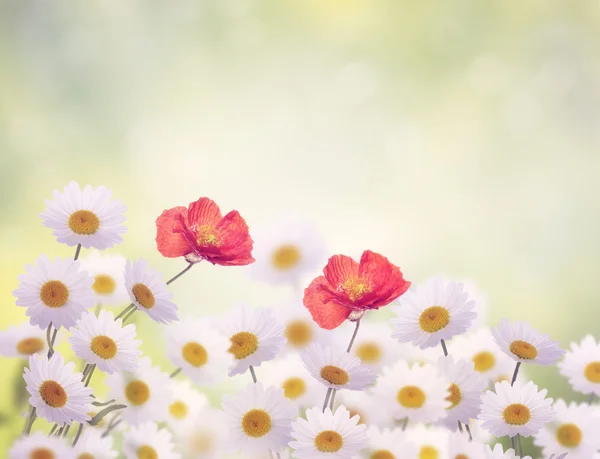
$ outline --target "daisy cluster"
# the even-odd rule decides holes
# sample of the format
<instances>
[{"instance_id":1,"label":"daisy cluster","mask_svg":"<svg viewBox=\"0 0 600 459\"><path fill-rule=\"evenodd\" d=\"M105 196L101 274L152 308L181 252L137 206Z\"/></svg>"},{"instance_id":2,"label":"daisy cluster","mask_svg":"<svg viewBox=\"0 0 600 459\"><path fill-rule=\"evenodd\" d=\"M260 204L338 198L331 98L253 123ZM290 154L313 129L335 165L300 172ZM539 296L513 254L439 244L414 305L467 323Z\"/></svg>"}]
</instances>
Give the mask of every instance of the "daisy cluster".
<instances>
[{"instance_id":1,"label":"daisy cluster","mask_svg":"<svg viewBox=\"0 0 600 459\"><path fill-rule=\"evenodd\" d=\"M344 255L334 255L325 262L326 250L316 230L305 222L285 221L250 237L248 226L236 210L223 216L218 206L208 198L166 210L157 218L156 248L163 256L180 260L184 267L168 281L143 259L133 260L101 252L122 242L125 206L104 187L82 189L73 181L61 192L55 191L40 218L60 242L75 248L73 259L52 259L45 254L26 267L14 292L17 306L24 308L29 321L0 332L0 350L4 356L29 360L22 377L30 399L22 434L9 449L8 459L104 459L120 457L143 459L211 458L386 459L531 459L520 438L532 437L545 459L600 459L600 412L593 402L600 393L600 343L591 334L565 352L555 341L523 322L503 320L492 328L485 324L486 306L481 294L469 284L437 276L413 286L385 256L365 250L358 261ZM179 317L169 286L201 261L221 266L243 266L254 280L293 286L296 295L277 307L237 306L222 316ZM556 365L575 391L590 395L589 404L549 399L547 391L526 378L527 365ZM135 325L126 323L134 313L162 325L170 369L166 372L141 353ZM105 391L94 394L89 384L95 372L105 373ZM389 305L394 317L384 321L375 311ZM302 279L325 264L322 273L305 286ZM55 348L66 339L73 356L62 355Z\"/></svg>"}]
</instances>

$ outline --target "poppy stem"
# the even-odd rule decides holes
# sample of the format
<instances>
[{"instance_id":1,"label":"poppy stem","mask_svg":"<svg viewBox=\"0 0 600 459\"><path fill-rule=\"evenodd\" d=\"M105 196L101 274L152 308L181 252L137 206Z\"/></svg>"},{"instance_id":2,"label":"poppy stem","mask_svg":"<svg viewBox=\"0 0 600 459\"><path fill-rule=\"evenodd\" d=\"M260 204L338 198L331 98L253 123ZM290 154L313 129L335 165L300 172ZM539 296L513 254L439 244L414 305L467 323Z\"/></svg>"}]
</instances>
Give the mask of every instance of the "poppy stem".
<instances>
[{"instance_id":1,"label":"poppy stem","mask_svg":"<svg viewBox=\"0 0 600 459\"><path fill-rule=\"evenodd\" d=\"M445 341L442 338L441 340L441 344L444 354L444 356L448 356L448 353Z\"/></svg>"},{"instance_id":2,"label":"poppy stem","mask_svg":"<svg viewBox=\"0 0 600 459\"><path fill-rule=\"evenodd\" d=\"M512 377L511 386L513 386L516 381L519 370L521 363L520 361L516 364L514 372Z\"/></svg>"},{"instance_id":3,"label":"poppy stem","mask_svg":"<svg viewBox=\"0 0 600 459\"><path fill-rule=\"evenodd\" d=\"M188 262L188 266L176 275L166 282L166 285L168 285L175 281L189 270L196 264Z\"/></svg>"},{"instance_id":4,"label":"poppy stem","mask_svg":"<svg viewBox=\"0 0 600 459\"><path fill-rule=\"evenodd\" d=\"M356 326L354 330L353 334L347 349L346 352L349 353L350 353L351 350L354 342L357 335L358 330L360 325L360 319L356 321Z\"/></svg>"}]
</instances>

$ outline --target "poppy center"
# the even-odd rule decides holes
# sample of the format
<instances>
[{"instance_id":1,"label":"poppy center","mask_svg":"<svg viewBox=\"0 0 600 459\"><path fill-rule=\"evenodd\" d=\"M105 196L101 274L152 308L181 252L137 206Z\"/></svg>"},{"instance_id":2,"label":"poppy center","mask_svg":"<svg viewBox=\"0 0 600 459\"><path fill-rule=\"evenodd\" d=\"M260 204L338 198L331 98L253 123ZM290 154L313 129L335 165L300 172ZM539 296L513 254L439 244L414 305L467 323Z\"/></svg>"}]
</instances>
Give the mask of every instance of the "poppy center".
<instances>
[{"instance_id":1,"label":"poppy center","mask_svg":"<svg viewBox=\"0 0 600 459\"><path fill-rule=\"evenodd\" d=\"M344 370L336 366L331 365L327 365L322 368L320 372L321 377L331 384L338 385L344 385L348 383L349 379L348 373Z\"/></svg>"},{"instance_id":2,"label":"poppy center","mask_svg":"<svg viewBox=\"0 0 600 459\"><path fill-rule=\"evenodd\" d=\"M488 371L495 366L496 361L495 357L491 352L487 351L483 351L474 355L472 359L474 366L475 371L482 372Z\"/></svg>"},{"instance_id":3,"label":"poppy center","mask_svg":"<svg viewBox=\"0 0 600 459\"><path fill-rule=\"evenodd\" d=\"M339 451L343 446L343 438L338 432L330 430L326 430L319 433L316 437L314 441L316 448L321 452L331 453Z\"/></svg>"},{"instance_id":4,"label":"poppy center","mask_svg":"<svg viewBox=\"0 0 600 459\"><path fill-rule=\"evenodd\" d=\"M271 259L272 263L276 270L281 271L287 271L297 266L301 259L301 252L297 246L289 244L285 244L278 247L273 251Z\"/></svg>"},{"instance_id":5,"label":"poppy center","mask_svg":"<svg viewBox=\"0 0 600 459\"><path fill-rule=\"evenodd\" d=\"M382 356L382 351L380 346L375 342L365 342L356 347L356 355L361 361L369 364L373 364L379 362Z\"/></svg>"},{"instance_id":6,"label":"poppy center","mask_svg":"<svg viewBox=\"0 0 600 459\"><path fill-rule=\"evenodd\" d=\"M566 423L559 426L556 432L556 439L560 445L569 448L573 448L577 447L580 443L582 439L582 432L578 426L574 424L570 423Z\"/></svg>"},{"instance_id":7,"label":"poppy center","mask_svg":"<svg viewBox=\"0 0 600 459\"><path fill-rule=\"evenodd\" d=\"M128 401L132 404L138 406L143 405L150 397L150 390L147 384L140 380L133 380L128 383L125 389L125 394Z\"/></svg>"},{"instance_id":8,"label":"poppy center","mask_svg":"<svg viewBox=\"0 0 600 459\"><path fill-rule=\"evenodd\" d=\"M42 383L39 389L40 396L46 404L54 408L61 408L65 406L67 402L68 397L66 392L62 386L58 382L51 380L47 380Z\"/></svg>"},{"instance_id":9,"label":"poppy center","mask_svg":"<svg viewBox=\"0 0 600 459\"><path fill-rule=\"evenodd\" d=\"M29 455L29 459L54 459L57 457L56 456L52 450L42 447L40 448L37 448L32 451Z\"/></svg>"},{"instance_id":10,"label":"poppy center","mask_svg":"<svg viewBox=\"0 0 600 459\"><path fill-rule=\"evenodd\" d=\"M528 407L519 403L509 405L505 408L503 414L503 418L506 423L510 425L519 425L517 426L525 425L531 419L531 415L530 411Z\"/></svg>"},{"instance_id":11,"label":"poppy center","mask_svg":"<svg viewBox=\"0 0 600 459\"><path fill-rule=\"evenodd\" d=\"M183 346L182 351L182 356L185 361L191 365L195 367L200 367L207 363L208 359L208 355L206 350L203 346L196 342L189 342Z\"/></svg>"},{"instance_id":12,"label":"poppy center","mask_svg":"<svg viewBox=\"0 0 600 459\"><path fill-rule=\"evenodd\" d=\"M114 358L117 353L118 348L116 343L111 337L100 335L93 338L91 342L91 350L99 357L106 360Z\"/></svg>"},{"instance_id":13,"label":"poppy center","mask_svg":"<svg viewBox=\"0 0 600 459\"><path fill-rule=\"evenodd\" d=\"M153 308L155 304L155 299L153 294L151 290L144 284L138 283L133 286L132 291L137 302L143 307L147 309Z\"/></svg>"},{"instance_id":14,"label":"poppy center","mask_svg":"<svg viewBox=\"0 0 600 459\"><path fill-rule=\"evenodd\" d=\"M252 409L245 414L242 419L242 427L247 436L254 438L260 438L267 434L271 429L272 424L270 415L266 411L258 409Z\"/></svg>"},{"instance_id":15,"label":"poppy center","mask_svg":"<svg viewBox=\"0 0 600 459\"><path fill-rule=\"evenodd\" d=\"M451 405L446 409L452 409L456 407L460 402L462 398L461 391L458 385L452 383L449 388L450 395L445 399L450 402L451 402Z\"/></svg>"},{"instance_id":16,"label":"poppy center","mask_svg":"<svg viewBox=\"0 0 600 459\"><path fill-rule=\"evenodd\" d=\"M594 383L600 383L600 362L591 362L585 367L584 374L587 380Z\"/></svg>"},{"instance_id":17,"label":"poppy center","mask_svg":"<svg viewBox=\"0 0 600 459\"><path fill-rule=\"evenodd\" d=\"M449 323L450 319L449 311L445 308L441 306L431 306L423 311L419 319L419 324L422 330L428 333L434 333L439 331L446 327Z\"/></svg>"},{"instance_id":18,"label":"poppy center","mask_svg":"<svg viewBox=\"0 0 600 459\"><path fill-rule=\"evenodd\" d=\"M370 292L372 289L369 283L365 280L358 277L352 277L346 280L342 286L342 290L347 294L349 298L352 302L356 301L362 297L366 293Z\"/></svg>"},{"instance_id":19,"label":"poppy center","mask_svg":"<svg viewBox=\"0 0 600 459\"><path fill-rule=\"evenodd\" d=\"M30 337L19 341L16 346L17 351L21 354L30 355L39 352L45 348L45 344L43 340L39 338L35 337Z\"/></svg>"},{"instance_id":20,"label":"poppy center","mask_svg":"<svg viewBox=\"0 0 600 459\"><path fill-rule=\"evenodd\" d=\"M253 354L257 351L258 347L258 341L257 337L253 333L247 332L240 332L233 335L230 339L231 345L228 351L233 354L236 359L240 360L245 358Z\"/></svg>"},{"instance_id":21,"label":"poppy center","mask_svg":"<svg viewBox=\"0 0 600 459\"><path fill-rule=\"evenodd\" d=\"M148 445L143 445L138 448L137 453L137 458L140 459L158 459L159 455L158 454L154 448Z\"/></svg>"},{"instance_id":22,"label":"poppy center","mask_svg":"<svg viewBox=\"0 0 600 459\"><path fill-rule=\"evenodd\" d=\"M297 377L293 377L286 380L282 383L282 387L284 390L284 397L291 399L295 399L303 395L306 391L306 385L303 379Z\"/></svg>"},{"instance_id":23,"label":"poppy center","mask_svg":"<svg viewBox=\"0 0 600 459\"><path fill-rule=\"evenodd\" d=\"M536 347L529 343L521 340L515 340L510 345L510 350L513 354L522 359L529 360L537 358L537 351Z\"/></svg>"},{"instance_id":24,"label":"poppy center","mask_svg":"<svg viewBox=\"0 0 600 459\"><path fill-rule=\"evenodd\" d=\"M111 276L104 274L99 274L95 276L94 281L92 287L96 294L104 295L108 295L113 293L116 288L116 284L115 280Z\"/></svg>"},{"instance_id":25,"label":"poppy center","mask_svg":"<svg viewBox=\"0 0 600 459\"><path fill-rule=\"evenodd\" d=\"M219 246L220 242L215 228L209 225L204 225L197 229L196 237L197 237L196 241L199 246Z\"/></svg>"},{"instance_id":26,"label":"poppy center","mask_svg":"<svg viewBox=\"0 0 600 459\"><path fill-rule=\"evenodd\" d=\"M48 308L59 308L65 305L69 298L69 289L64 283L58 280L52 280L45 283L40 290L40 299Z\"/></svg>"},{"instance_id":27,"label":"poppy center","mask_svg":"<svg viewBox=\"0 0 600 459\"><path fill-rule=\"evenodd\" d=\"M285 330L285 336L289 344L296 347L303 347L310 343L312 339L313 332L311 326L306 321L300 320L295 320L288 323Z\"/></svg>"},{"instance_id":28,"label":"poppy center","mask_svg":"<svg viewBox=\"0 0 600 459\"><path fill-rule=\"evenodd\" d=\"M100 220L94 212L87 210L79 210L72 213L69 218L68 224L70 229L75 233L79 235L90 235L96 233L100 226Z\"/></svg>"},{"instance_id":29,"label":"poppy center","mask_svg":"<svg viewBox=\"0 0 600 459\"><path fill-rule=\"evenodd\" d=\"M188 406L183 401L179 400L177 400L169 406L169 411L172 416L177 419L184 419L188 414Z\"/></svg>"},{"instance_id":30,"label":"poppy center","mask_svg":"<svg viewBox=\"0 0 600 459\"><path fill-rule=\"evenodd\" d=\"M398 391L397 396L397 400L399 404L406 408L413 408L411 409L419 408L425 403L426 397L425 393L417 386L405 386Z\"/></svg>"},{"instance_id":31,"label":"poppy center","mask_svg":"<svg viewBox=\"0 0 600 459\"><path fill-rule=\"evenodd\" d=\"M370 455L370 459L396 459L396 456L388 450L376 450Z\"/></svg>"},{"instance_id":32,"label":"poppy center","mask_svg":"<svg viewBox=\"0 0 600 459\"><path fill-rule=\"evenodd\" d=\"M419 454L418 459L439 459L440 456L437 449L434 447L429 445L425 445L421 447Z\"/></svg>"}]
</instances>

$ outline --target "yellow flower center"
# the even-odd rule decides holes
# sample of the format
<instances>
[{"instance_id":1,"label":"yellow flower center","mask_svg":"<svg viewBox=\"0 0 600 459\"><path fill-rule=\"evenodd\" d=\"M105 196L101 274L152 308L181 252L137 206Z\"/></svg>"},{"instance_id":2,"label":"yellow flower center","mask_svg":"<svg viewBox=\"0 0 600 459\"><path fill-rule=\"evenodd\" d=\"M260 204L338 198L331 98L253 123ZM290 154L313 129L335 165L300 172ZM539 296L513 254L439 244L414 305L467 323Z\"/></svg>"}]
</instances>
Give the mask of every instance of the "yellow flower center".
<instances>
[{"instance_id":1,"label":"yellow flower center","mask_svg":"<svg viewBox=\"0 0 600 459\"><path fill-rule=\"evenodd\" d=\"M202 454L207 453L212 450L213 444L212 434L208 432L197 432L190 440L189 446L190 452L198 455Z\"/></svg>"},{"instance_id":2,"label":"yellow flower center","mask_svg":"<svg viewBox=\"0 0 600 459\"><path fill-rule=\"evenodd\" d=\"M153 308L155 304L155 299L153 294L151 290L144 284L138 283L133 286L132 291L137 302L143 307L147 309Z\"/></svg>"},{"instance_id":3,"label":"yellow flower center","mask_svg":"<svg viewBox=\"0 0 600 459\"><path fill-rule=\"evenodd\" d=\"M217 247L221 245L221 243L214 227L207 225L202 225L197 231L197 237L196 241L199 246L215 246Z\"/></svg>"},{"instance_id":4,"label":"yellow flower center","mask_svg":"<svg viewBox=\"0 0 600 459\"><path fill-rule=\"evenodd\" d=\"M303 347L310 343L312 339L313 333L311 325L305 321L301 320L296 320L288 323L288 324L285 330L285 336L289 344L296 347Z\"/></svg>"},{"instance_id":5,"label":"yellow flower center","mask_svg":"<svg viewBox=\"0 0 600 459\"><path fill-rule=\"evenodd\" d=\"M570 423L560 425L556 432L556 439L560 445L569 448L573 448L577 447L580 443L582 439L582 432L578 426Z\"/></svg>"},{"instance_id":6,"label":"yellow flower center","mask_svg":"<svg viewBox=\"0 0 600 459\"><path fill-rule=\"evenodd\" d=\"M39 352L45 348L45 344L43 340L39 338L35 337L26 338L18 342L16 346L17 351L21 354L30 355Z\"/></svg>"},{"instance_id":7,"label":"yellow flower center","mask_svg":"<svg viewBox=\"0 0 600 459\"><path fill-rule=\"evenodd\" d=\"M100 220L94 212L87 210L79 210L72 213L69 218L68 225L73 232L80 235L90 235L96 233L100 226Z\"/></svg>"},{"instance_id":8,"label":"yellow flower center","mask_svg":"<svg viewBox=\"0 0 600 459\"><path fill-rule=\"evenodd\" d=\"M441 306L431 306L423 311L419 319L419 324L422 330L428 333L434 333L444 328L448 325L450 318L449 311L445 308Z\"/></svg>"},{"instance_id":9,"label":"yellow flower center","mask_svg":"<svg viewBox=\"0 0 600 459\"><path fill-rule=\"evenodd\" d=\"M114 358L117 353L118 348L116 343L111 337L100 335L93 338L91 342L91 349L96 355L105 360Z\"/></svg>"},{"instance_id":10,"label":"yellow flower center","mask_svg":"<svg viewBox=\"0 0 600 459\"><path fill-rule=\"evenodd\" d=\"M47 282L41 287L40 296L41 301L49 308L59 308L65 305L69 298L69 291L67 286L62 282L58 280L52 280Z\"/></svg>"},{"instance_id":11,"label":"yellow flower center","mask_svg":"<svg viewBox=\"0 0 600 459\"><path fill-rule=\"evenodd\" d=\"M522 404L518 403L516 404L512 404L508 406L504 409L503 416L504 421L508 424L513 425L525 425L531 419L531 414L529 408Z\"/></svg>"},{"instance_id":12,"label":"yellow flower center","mask_svg":"<svg viewBox=\"0 0 600 459\"><path fill-rule=\"evenodd\" d=\"M295 267L300 261L302 257L301 250L300 252L299 248L293 245L285 244L287 245L282 245L275 249L272 255L271 260L273 265L277 270L282 271L287 271Z\"/></svg>"},{"instance_id":13,"label":"yellow flower center","mask_svg":"<svg viewBox=\"0 0 600 459\"><path fill-rule=\"evenodd\" d=\"M154 448L148 445L144 445L140 447L139 447L137 451L137 458L140 459L158 459L159 455L158 454Z\"/></svg>"},{"instance_id":14,"label":"yellow flower center","mask_svg":"<svg viewBox=\"0 0 600 459\"><path fill-rule=\"evenodd\" d=\"M169 411L172 416L177 419L183 419L187 416L188 412L188 406L183 401L179 400L177 400L169 406Z\"/></svg>"},{"instance_id":15,"label":"yellow flower center","mask_svg":"<svg viewBox=\"0 0 600 459\"><path fill-rule=\"evenodd\" d=\"M421 447L419 454L418 459L438 459L440 455L439 456L438 450L434 447L429 445L425 445Z\"/></svg>"},{"instance_id":16,"label":"yellow flower center","mask_svg":"<svg viewBox=\"0 0 600 459\"><path fill-rule=\"evenodd\" d=\"M189 342L183 346L182 351L182 356L185 361L191 365L195 367L200 367L206 364L208 360L208 355L206 350L203 346L196 342Z\"/></svg>"},{"instance_id":17,"label":"yellow flower center","mask_svg":"<svg viewBox=\"0 0 600 459\"><path fill-rule=\"evenodd\" d=\"M343 438L338 432L330 430L326 430L319 433L315 438L314 442L316 447L318 451L322 452L331 453L339 451L343 446Z\"/></svg>"},{"instance_id":18,"label":"yellow flower center","mask_svg":"<svg viewBox=\"0 0 600 459\"><path fill-rule=\"evenodd\" d=\"M373 364L379 362L382 357L382 351L380 346L375 342L365 342L356 347L356 355L361 361L369 364Z\"/></svg>"},{"instance_id":19,"label":"yellow flower center","mask_svg":"<svg viewBox=\"0 0 600 459\"><path fill-rule=\"evenodd\" d=\"M497 377L495 382L510 381L509 376L505 375L501 375Z\"/></svg>"},{"instance_id":20,"label":"yellow flower center","mask_svg":"<svg viewBox=\"0 0 600 459\"><path fill-rule=\"evenodd\" d=\"M39 389L40 396L46 404L54 408L61 408L65 406L67 402L68 397L66 392L62 386L55 381L51 380L47 380L42 383Z\"/></svg>"},{"instance_id":21,"label":"yellow flower center","mask_svg":"<svg viewBox=\"0 0 600 459\"><path fill-rule=\"evenodd\" d=\"M40 448L37 448L30 452L29 457L29 459L54 459L57 457L56 456L52 450L42 447Z\"/></svg>"},{"instance_id":22,"label":"yellow flower center","mask_svg":"<svg viewBox=\"0 0 600 459\"><path fill-rule=\"evenodd\" d=\"M510 350L513 354L522 359L529 360L537 358L537 349L531 344L527 342L518 340L512 342L510 346Z\"/></svg>"},{"instance_id":23,"label":"yellow flower center","mask_svg":"<svg viewBox=\"0 0 600 459\"><path fill-rule=\"evenodd\" d=\"M454 459L470 459L469 456L463 454L460 454L456 455Z\"/></svg>"},{"instance_id":24,"label":"yellow flower center","mask_svg":"<svg viewBox=\"0 0 600 459\"><path fill-rule=\"evenodd\" d=\"M134 405L139 406L145 403L150 397L150 390L147 384L140 380L133 380L128 383L125 389L125 394L127 399L130 403Z\"/></svg>"},{"instance_id":25,"label":"yellow flower center","mask_svg":"<svg viewBox=\"0 0 600 459\"><path fill-rule=\"evenodd\" d=\"M450 402L451 402L451 406L450 406L446 409L452 409L456 407L460 402L462 398L461 391L459 387L455 384L454 383L450 385L449 389L450 395L445 399Z\"/></svg>"},{"instance_id":26,"label":"yellow flower center","mask_svg":"<svg viewBox=\"0 0 600 459\"><path fill-rule=\"evenodd\" d=\"M110 276L105 274L99 274L95 276L94 281L92 287L96 294L104 295L108 295L113 293L116 288L116 283L114 279Z\"/></svg>"},{"instance_id":27,"label":"yellow flower center","mask_svg":"<svg viewBox=\"0 0 600 459\"><path fill-rule=\"evenodd\" d=\"M495 366L496 361L495 357L491 352L487 351L482 351L473 356L472 360L474 364L475 371L480 372L485 372L489 370Z\"/></svg>"},{"instance_id":28,"label":"yellow flower center","mask_svg":"<svg viewBox=\"0 0 600 459\"><path fill-rule=\"evenodd\" d=\"M348 383L349 379L348 373L344 370L336 366L331 365L327 365L322 368L320 372L321 377L331 384L338 385L344 385Z\"/></svg>"},{"instance_id":29,"label":"yellow flower center","mask_svg":"<svg viewBox=\"0 0 600 459\"><path fill-rule=\"evenodd\" d=\"M367 423L366 418L359 410L348 408L349 413L350 417L351 418L357 415L359 416L359 419L358 424L365 424Z\"/></svg>"},{"instance_id":30,"label":"yellow flower center","mask_svg":"<svg viewBox=\"0 0 600 459\"><path fill-rule=\"evenodd\" d=\"M258 338L253 333L247 332L240 332L230 337L231 345L228 351L233 354L236 359L240 360L245 358L251 355L257 351L258 347Z\"/></svg>"},{"instance_id":31,"label":"yellow flower center","mask_svg":"<svg viewBox=\"0 0 600 459\"><path fill-rule=\"evenodd\" d=\"M77 457L77 459L95 459L94 456L90 453L85 452L80 454Z\"/></svg>"},{"instance_id":32,"label":"yellow flower center","mask_svg":"<svg viewBox=\"0 0 600 459\"><path fill-rule=\"evenodd\" d=\"M291 399L295 399L303 395L306 391L306 385L303 379L297 377L293 377L286 380L282 383L282 387L284 390L284 397Z\"/></svg>"},{"instance_id":33,"label":"yellow flower center","mask_svg":"<svg viewBox=\"0 0 600 459\"><path fill-rule=\"evenodd\" d=\"M388 450L376 450L370 455L370 459L396 459L396 456Z\"/></svg>"},{"instance_id":34,"label":"yellow flower center","mask_svg":"<svg viewBox=\"0 0 600 459\"><path fill-rule=\"evenodd\" d=\"M397 400L399 404L406 408L419 408L425 403L426 397L425 393L417 386L405 386L398 391L397 396Z\"/></svg>"},{"instance_id":35,"label":"yellow flower center","mask_svg":"<svg viewBox=\"0 0 600 459\"><path fill-rule=\"evenodd\" d=\"M600 383L600 362L591 362L585 367L584 374L587 380L594 383Z\"/></svg>"},{"instance_id":36,"label":"yellow flower center","mask_svg":"<svg viewBox=\"0 0 600 459\"><path fill-rule=\"evenodd\" d=\"M372 288L369 283L365 280L358 277L352 277L347 279L342 286L342 290L348 295L350 300L354 302L360 298L366 293L371 292Z\"/></svg>"},{"instance_id":37,"label":"yellow flower center","mask_svg":"<svg viewBox=\"0 0 600 459\"><path fill-rule=\"evenodd\" d=\"M241 424L244 431L249 437L256 438L264 437L271 429L272 424L270 415L265 411L258 409L252 409L243 416Z\"/></svg>"}]
</instances>

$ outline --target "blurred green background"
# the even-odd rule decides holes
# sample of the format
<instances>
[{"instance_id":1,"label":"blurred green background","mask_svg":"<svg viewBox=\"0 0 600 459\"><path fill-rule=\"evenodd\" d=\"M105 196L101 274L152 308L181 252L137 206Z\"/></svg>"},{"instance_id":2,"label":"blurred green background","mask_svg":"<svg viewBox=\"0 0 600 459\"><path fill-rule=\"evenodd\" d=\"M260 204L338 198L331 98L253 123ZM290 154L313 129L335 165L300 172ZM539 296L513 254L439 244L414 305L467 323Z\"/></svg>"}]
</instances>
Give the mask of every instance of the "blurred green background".
<instances>
[{"instance_id":1,"label":"blurred green background","mask_svg":"<svg viewBox=\"0 0 600 459\"><path fill-rule=\"evenodd\" d=\"M74 178L81 184L105 185L128 205L125 243L114 250L129 257L146 257L168 277L182 268L182 261L162 259L154 247L155 219L163 209L209 196L226 211L238 208L253 230L286 214L317 222L332 253L357 254L366 247L384 253L416 283L436 273L471 279L488 295L492 325L502 317L526 320L565 344L588 333L600 334L599 308L600 180L600 4L596 1L533 0L526 2L486 1L315 0L85 1L0 0L0 328L25 319L11 294L24 267L43 252L51 256L72 256L73 249L58 245L37 216L52 192ZM201 265L172 288L184 314L213 313L240 303L271 304L289 296L293 290L251 283L240 269ZM22 429L22 422L14 411L12 386L21 363L0 357L0 446ZM578 400L553 368L529 370L536 381L550 388L550 395ZM145 349L168 371L158 326L139 320Z\"/></svg>"}]
</instances>

